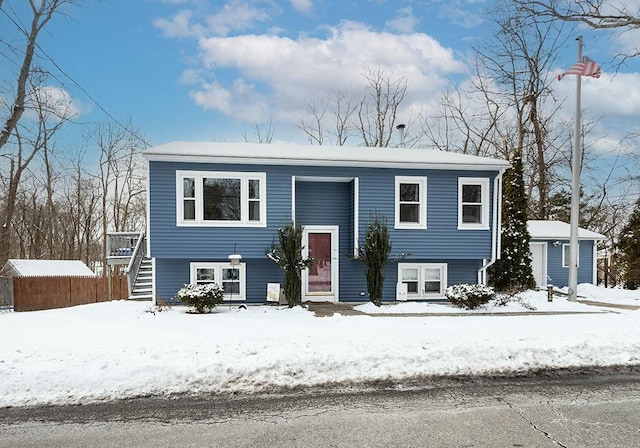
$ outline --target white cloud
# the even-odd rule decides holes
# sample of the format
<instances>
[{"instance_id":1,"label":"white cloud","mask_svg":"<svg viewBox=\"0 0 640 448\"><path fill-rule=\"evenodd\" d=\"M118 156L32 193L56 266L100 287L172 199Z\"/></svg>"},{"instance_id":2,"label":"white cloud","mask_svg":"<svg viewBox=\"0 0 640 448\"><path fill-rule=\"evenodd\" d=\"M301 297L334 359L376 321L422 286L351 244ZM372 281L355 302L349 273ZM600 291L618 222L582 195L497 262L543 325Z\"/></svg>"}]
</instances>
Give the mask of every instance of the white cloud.
<instances>
[{"instance_id":1,"label":"white cloud","mask_svg":"<svg viewBox=\"0 0 640 448\"><path fill-rule=\"evenodd\" d=\"M197 13L188 9L181 10L169 18L158 18L154 20L153 25L161 30L166 37L173 38L217 36L226 36L233 32L239 32L248 30L254 27L256 23L266 21L269 17L266 11L252 6L239 0L231 0L223 5L214 13L205 13L205 7L199 8ZM204 17L200 22L196 19L200 16Z\"/></svg>"},{"instance_id":2,"label":"white cloud","mask_svg":"<svg viewBox=\"0 0 640 448\"><path fill-rule=\"evenodd\" d=\"M584 109L591 115L597 117L602 116L608 119L626 119L640 115L640 73L625 73L611 74L605 73L598 79L582 77L582 88L581 103ZM554 85L554 89L559 91L570 97L572 102L575 101L575 93L576 85L574 76L569 76Z\"/></svg>"},{"instance_id":3,"label":"white cloud","mask_svg":"<svg viewBox=\"0 0 640 448\"><path fill-rule=\"evenodd\" d=\"M466 28L472 28L477 26L484 22L484 18L478 5L481 6L485 4L487 0L450 0L442 5L439 12L442 17L451 20L456 25Z\"/></svg>"},{"instance_id":4,"label":"white cloud","mask_svg":"<svg viewBox=\"0 0 640 448\"><path fill-rule=\"evenodd\" d=\"M312 0L290 0L292 5L296 11L303 13L308 13L312 11L314 5Z\"/></svg>"},{"instance_id":5,"label":"white cloud","mask_svg":"<svg viewBox=\"0 0 640 448\"><path fill-rule=\"evenodd\" d=\"M263 10L253 7L245 2L238 0L233 0L224 5L220 11L208 17L206 21L209 31L215 35L224 36L228 35L231 31L244 31L252 28L256 22L264 21L268 19L268 14Z\"/></svg>"},{"instance_id":6,"label":"white cloud","mask_svg":"<svg viewBox=\"0 0 640 448\"><path fill-rule=\"evenodd\" d=\"M31 119L37 119L38 115L38 109L47 120L52 119L55 121L70 119L78 116L82 113L82 108L79 102L73 98L71 94L66 90L62 88L53 86L42 86L37 88L29 94L25 101L28 112L24 113Z\"/></svg>"},{"instance_id":7,"label":"white cloud","mask_svg":"<svg viewBox=\"0 0 640 448\"><path fill-rule=\"evenodd\" d=\"M407 77L412 101L418 103L429 100L447 83L446 76L464 71L465 67L454 55L451 50L443 47L432 37L421 33L404 34L400 35L376 32L361 24L343 21L339 26L328 28L326 38L301 37L296 39L281 36L253 35L199 39L201 62L218 81L215 92L222 88L235 99L221 103L219 93L213 94L211 84L204 84L193 95L201 106L222 111L235 117L246 116L246 100L259 96L263 103L268 98L275 116L285 116L304 109L312 99L328 95L340 89L361 93L367 84L361 73L365 67L378 67L394 77ZM250 96L236 84L241 80L246 85L255 85ZM234 75L233 88L222 77L230 72ZM253 117L253 121L262 121L265 116ZM257 113L264 108L260 107L252 109Z\"/></svg>"},{"instance_id":8,"label":"white cloud","mask_svg":"<svg viewBox=\"0 0 640 448\"><path fill-rule=\"evenodd\" d=\"M255 122L260 121L255 117L264 117L269 115L269 106L266 98L256 91L255 86L240 79L234 81L228 89L224 87L217 82L202 84L199 89L191 91L190 95L196 104L201 106L206 110L216 110L238 119L250 122Z\"/></svg>"},{"instance_id":9,"label":"white cloud","mask_svg":"<svg viewBox=\"0 0 640 448\"><path fill-rule=\"evenodd\" d=\"M418 23L418 19L413 15L413 11L411 7L406 7L401 9L400 9L395 17L387 22L387 27L393 30L404 33L409 33L414 32L415 28Z\"/></svg>"},{"instance_id":10,"label":"white cloud","mask_svg":"<svg viewBox=\"0 0 640 448\"><path fill-rule=\"evenodd\" d=\"M175 14L170 19L158 18L154 20L153 25L161 30L165 36L171 38L176 37L180 38L201 35L203 31L202 27L200 25L192 23L193 12L189 10L182 10Z\"/></svg>"}]
</instances>

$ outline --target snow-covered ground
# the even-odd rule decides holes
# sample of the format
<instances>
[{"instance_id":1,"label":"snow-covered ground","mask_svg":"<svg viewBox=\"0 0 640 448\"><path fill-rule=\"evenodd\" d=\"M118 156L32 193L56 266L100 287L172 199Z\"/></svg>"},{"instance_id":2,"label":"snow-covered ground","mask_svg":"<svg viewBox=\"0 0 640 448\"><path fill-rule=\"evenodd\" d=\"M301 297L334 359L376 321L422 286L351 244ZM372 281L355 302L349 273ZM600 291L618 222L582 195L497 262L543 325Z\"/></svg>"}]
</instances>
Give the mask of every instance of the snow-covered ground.
<instances>
[{"instance_id":1,"label":"snow-covered ground","mask_svg":"<svg viewBox=\"0 0 640 448\"><path fill-rule=\"evenodd\" d=\"M446 305L411 303L383 306L380 310L367 303L358 307L371 315L320 317L301 307L291 309L272 306L249 306L247 310L222 304L214 313L203 315L188 314L183 306L152 314L150 303L119 301L46 311L0 314L0 406L78 403L171 393L266 393L286 388L330 385L336 387L381 380L403 381L433 375L508 374L534 369L640 364L640 311L595 307L555 298L552 303L547 302L545 293L528 292L521 296L521 302L502 307L489 306L483 312L509 311L509 315L484 315L478 311L468 312ZM597 301L640 305L640 292L605 289L580 284L579 294ZM376 316L375 313L461 313L457 316ZM549 314L554 311L572 314Z\"/></svg>"}]
</instances>

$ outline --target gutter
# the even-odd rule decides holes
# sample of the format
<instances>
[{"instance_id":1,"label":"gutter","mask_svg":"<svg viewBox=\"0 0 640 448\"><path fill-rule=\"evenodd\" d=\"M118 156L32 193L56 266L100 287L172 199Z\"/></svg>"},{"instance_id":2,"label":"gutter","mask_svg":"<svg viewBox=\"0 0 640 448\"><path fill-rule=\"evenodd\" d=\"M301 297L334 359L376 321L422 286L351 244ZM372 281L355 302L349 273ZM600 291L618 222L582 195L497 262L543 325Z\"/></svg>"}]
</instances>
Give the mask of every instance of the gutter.
<instances>
[{"instance_id":1,"label":"gutter","mask_svg":"<svg viewBox=\"0 0 640 448\"><path fill-rule=\"evenodd\" d=\"M342 167L352 168L356 167L367 168L414 169L439 169L473 171L484 171L505 169L504 165L492 161L485 164L477 162L429 161L401 160L372 160L338 159L333 160L318 158L262 157L251 156L249 157L237 156L189 155L171 154L143 154L146 160L156 162L179 162L252 165L313 166Z\"/></svg>"}]
</instances>

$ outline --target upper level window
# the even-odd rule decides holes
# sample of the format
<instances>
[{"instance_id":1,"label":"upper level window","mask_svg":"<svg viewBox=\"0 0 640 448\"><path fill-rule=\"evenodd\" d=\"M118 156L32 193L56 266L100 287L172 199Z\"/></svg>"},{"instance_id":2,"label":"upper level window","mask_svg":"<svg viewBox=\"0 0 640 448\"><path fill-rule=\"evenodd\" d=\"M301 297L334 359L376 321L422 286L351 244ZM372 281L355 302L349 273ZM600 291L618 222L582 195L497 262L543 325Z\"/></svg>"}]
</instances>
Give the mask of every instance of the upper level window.
<instances>
[{"instance_id":1,"label":"upper level window","mask_svg":"<svg viewBox=\"0 0 640 448\"><path fill-rule=\"evenodd\" d=\"M266 226L266 175L261 173L211 172L177 171L177 225L248 226Z\"/></svg>"},{"instance_id":2,"label":"upper level window","mask_svg":"<svg viewBox=\"0 0 640 448\"><path fill-rule=\"evenodd\" d=\"M459 178L458 183L458 229L489 229L489 178Z\"/></svg>"},{"instance_id":3,"label":"upper level window","mask_svg":"<svg viewBox=\"0 0 640 448\"><path fill-rule=\"evenodd\" d=\"M397 176L395 179L395 228L411 228L426 229L426 177L403 177Z\"/></svg>"}]
</instances>

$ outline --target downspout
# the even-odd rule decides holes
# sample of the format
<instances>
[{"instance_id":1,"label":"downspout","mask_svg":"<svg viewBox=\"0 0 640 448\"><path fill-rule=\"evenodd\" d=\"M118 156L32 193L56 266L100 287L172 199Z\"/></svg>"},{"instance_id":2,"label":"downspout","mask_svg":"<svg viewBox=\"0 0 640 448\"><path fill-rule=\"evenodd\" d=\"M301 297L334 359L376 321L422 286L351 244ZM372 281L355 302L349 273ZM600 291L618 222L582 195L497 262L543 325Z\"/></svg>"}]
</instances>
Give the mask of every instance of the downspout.
<instances>
[{"instance_id":1,"label":"downspout","mask_svg":"<svg viewBox=\"0 0 640 448\"><path fill-rule=\"evenodd\" d=\"M292 176L291 181L291 220L295 225L296 217L296 176Z\"/></svg>"},{"instance_id":2,"label":"downspout","mask_svg":"<svg viewBox=\"0 0 640 448\"><path fill-rule=\"evenodd\" d=\"M592 284L597 285L598 283L598 279L597 275L598 271L598 260L597 256L598 250L598 243L601 241L606 241L604 240L595 240L593 241L592 256ZM605 277L606 275L606 270L605 272Z\"/></svg>"},{"instance_id":3,"label":"downspout","mask_svg":"<svg viewBox=\"0 0 640 448\"><path fill-rule=\"evenodd\" d=\"M502 221L501 217L502 211L502 177L507 168L501 168L494 180L494 187L493 208L494 212L493 217L492 242L491 260L483 259L483 266L478 271L478 283L483 284L487 284L487 277L486 272L489 267L494 264L499 257L501 250L501 229Z\"/></svg>"},{"instance_id":4,"label":"downspout","mask_svg":"<svg viewBox=\"0 0 640 448\"><path fill-rule=\"evenodd\" d=\"M144 243L146 246L145 250L146 256L151 259L152 267L152 303L155 307L157 305L156 288L156 274L155 259L151 253L151 221L150 204L151 200L150 177L150 161L148 158L146 161L146 211L146 231L145 233L146 237Z\"/></svg>"}]
</instances>

